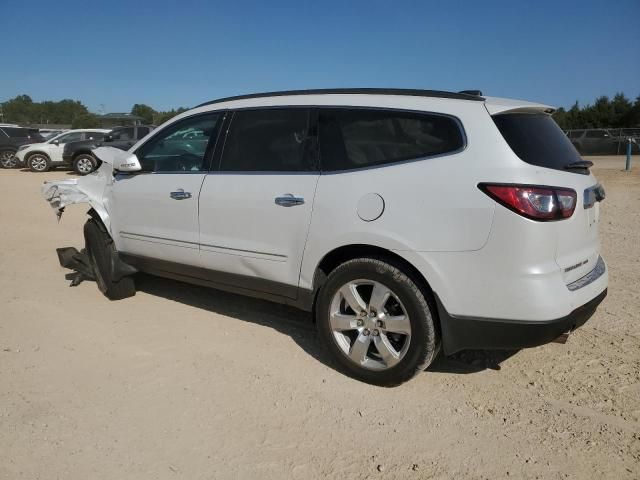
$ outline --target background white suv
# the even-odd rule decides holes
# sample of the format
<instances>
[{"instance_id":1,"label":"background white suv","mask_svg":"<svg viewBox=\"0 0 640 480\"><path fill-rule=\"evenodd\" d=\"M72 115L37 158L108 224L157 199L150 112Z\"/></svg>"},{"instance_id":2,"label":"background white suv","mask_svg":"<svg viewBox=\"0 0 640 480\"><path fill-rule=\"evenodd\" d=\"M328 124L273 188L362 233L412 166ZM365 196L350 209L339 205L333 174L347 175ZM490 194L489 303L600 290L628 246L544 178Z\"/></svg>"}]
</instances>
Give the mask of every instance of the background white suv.
<instances>
[{"instance_id":1,"label":"background white suv","mask_svg":"<svg viewBox=\"0 0 640 480\"><path fill-rule=\"evenodd\" d=\"M52 137L45 142L25 145L19 147L15 155L16 162L19 167L26 167L35 172L43 172L47 171L52 167L63 164L62 154L64 149L65 144L76 141L91 139L101 139L111 130L105 129L77 129L75 130L69 130Z\"/></svg>"},{"instance_id":2,"label":"background white suv","mask_svg":"<svg viewBox=\"0 0 640 480\"><path fill-rule=\"evenodd\" d=\"M442 346L445 355L467 348L520 348L543 344L585 323L605 296L608 279L598 240L599 202L605 194L564 134L550 117L552 107L522 101L434 91L358 89L285 92L228 98L201 105L169 121L126 152L102 148L94 152L105 162L98 172L73 182L45 184L44 195L57 210L71 203L88 202L92 208L85 230L87 253L100 289L111 299L128 297L135 292L131 273L137 270L291 304L313 312L321 340L339 367L350 376L379 385L396 385L428 366Z\"/></svg>"}]
</instances>

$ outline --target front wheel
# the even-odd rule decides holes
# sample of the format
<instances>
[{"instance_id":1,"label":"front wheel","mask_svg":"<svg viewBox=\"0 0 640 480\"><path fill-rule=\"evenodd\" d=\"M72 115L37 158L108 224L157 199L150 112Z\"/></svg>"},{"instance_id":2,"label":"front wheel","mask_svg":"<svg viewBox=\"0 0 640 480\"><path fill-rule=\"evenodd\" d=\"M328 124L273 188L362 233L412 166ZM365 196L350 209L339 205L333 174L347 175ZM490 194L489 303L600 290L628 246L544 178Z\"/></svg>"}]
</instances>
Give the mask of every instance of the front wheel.
<instances>
[{"instance_id":1,"label":"front wheel","mask_svg":"<svg viewBox=\"0 0 640 480\"><path fill-rule=\"evenodd\" d=\"M34 172L45 172L49 170L51 166L50 160L45 154L36 153L29 156L27 160L27 165L30 170Z\"/></svg>"},{"instance_id":2,"label":"front wheel","mask_svg":"<svg viewBox=\"0 0 640 480\"><path fill-rule=\"evenodd\" d=\"M348 261L333 270L322 287L316 305L316 320L320 339L331 356L343 372L361 381L382 386L395 386L408 380L427 367L437 355L438 342L432 308L420 286L398 266L384 259L374 258L361 258Z\"/></svg>"},{"instance_id":3,"label":"front wheel","mask_svg":"<svg viewBox=\"0 0 640 480\"><path fill-rule=\"evenodd\" d=\"M2 150L0 153L0 166L3 168L10 169L16 167L15 152L11 150Z\"/></svg>"},{"instance_id":4,"label":"front wheel","mask_svg":"<svg viewBox=\"0 0 640 480\"><path fill-rule=\"evenodd\" d=\"M97 160L90 154L79 154L75 159L73 163L73 170L77 173L81 175L86 175L94 171L97 167Z\"/></svg>"},{"instance_id":5,"label":"front wheel","mask_svg":"<svg viewBox=\"0 0 640 480\"><path fill-rule=\"evenodd\" d=\"M92 218L86 222L84 227L85 245L99 290L110 300L115 300L127 298L135 295L135 285L132 276L123 276L117 279L113 268L117 262L117 253L114 243L112 239L102 224Z\"/></svg>"}]
</instances>

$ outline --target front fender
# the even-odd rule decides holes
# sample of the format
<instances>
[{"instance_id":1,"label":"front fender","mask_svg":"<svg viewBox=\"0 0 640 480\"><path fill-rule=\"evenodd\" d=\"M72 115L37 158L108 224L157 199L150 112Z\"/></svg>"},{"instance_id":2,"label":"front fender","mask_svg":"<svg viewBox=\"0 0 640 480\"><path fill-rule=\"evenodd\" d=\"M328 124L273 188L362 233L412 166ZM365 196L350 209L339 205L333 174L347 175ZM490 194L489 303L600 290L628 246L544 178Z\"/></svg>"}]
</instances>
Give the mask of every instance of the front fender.
<instances>
[{"instance_id":1,"label":"front fender","mask_svg":"<svg viewBox=\"0 0 640 480\"><path fill-rule=\"evenodd\" d=\"M88 203L100 218L110 233L111 195L111 190L114 180L112 163L117 155L110 152L111 148L104 147L95 150L102 162L101 166L94 172L83 177L59 181L45 182L42 188L42 194L45 199L55 211L59 220L67 205ZM120 155L120 150L116 150Z\"/></svg>"}]
</instances>

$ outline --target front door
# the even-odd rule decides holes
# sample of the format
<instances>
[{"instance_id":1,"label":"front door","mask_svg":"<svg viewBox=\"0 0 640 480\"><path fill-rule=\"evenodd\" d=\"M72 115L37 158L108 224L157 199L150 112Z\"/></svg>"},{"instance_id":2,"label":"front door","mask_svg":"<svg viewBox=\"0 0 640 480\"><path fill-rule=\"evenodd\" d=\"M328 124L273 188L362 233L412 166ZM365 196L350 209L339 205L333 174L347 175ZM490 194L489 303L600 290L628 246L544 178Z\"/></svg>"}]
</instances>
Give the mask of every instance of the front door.
<instances>
[{"instance_id":1,"label":"front door","mask_svg":"<svg viewBox=\"0 0 640 480\"><path fill-rule=\"evenodd\" d=\"M160 131L135 151L143 170L132 174L118 174L113 186L112 231L118 250L129 254L188 265L197 265L199 258L198 235L198 197L204 179L209 169L212 154L223 113L212 113L189 117L172 124Z\"/></svg>"},{"instance_id":2,"label":"front door","mask_svg":"<svg viewBox=\"0 0 640 480\"><path fill-rule=\"evenodd\" d=\"M315 139L310 136L310 111L306 108L266 108L235 111L227 133L219 169L206 176L200 197L200 242L202 266L216 272L217 278L211 279L239 287L296 298L300 268L310 222L316 187L319 175L314 157Z\"/></svg>"},{"instance_id":3,"label":"front door","mask_svg":"<svg viewBox=\"0 0 640 480\"><path fill-rule=\"evenodd\" d=\"M50 160L54 163L62 163L63 161L62 155L64 148L67 143L83 140L85 138L83 132L72 132L65 134L58 137L52 142L48 143L48 152Z\"/></svg>"}]
</instances>

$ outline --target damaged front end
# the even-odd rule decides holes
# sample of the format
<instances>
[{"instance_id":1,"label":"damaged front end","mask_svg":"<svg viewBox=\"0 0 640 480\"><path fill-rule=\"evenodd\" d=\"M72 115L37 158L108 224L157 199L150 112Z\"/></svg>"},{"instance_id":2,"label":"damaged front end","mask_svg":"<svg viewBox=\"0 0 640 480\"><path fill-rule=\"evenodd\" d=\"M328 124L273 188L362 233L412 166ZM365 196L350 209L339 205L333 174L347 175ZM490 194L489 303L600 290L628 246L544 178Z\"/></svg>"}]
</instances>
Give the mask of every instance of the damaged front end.
<instances>
[{"instance_id":1,"label":"damaged front end","mask_svg":"<svg viewBox=\"0 0 640 480\"><path fill-rule=\"evenodd\" d=\"M96 211L106 228L110 230L111 193L114 179L114 167L128 162L132 155L127 152L111 147L99 147L92 152L102 162L99 168L94 172L83 177L57 181L49 181L44 183L41 190L45 199L55 211L59 220L66 206L74 204L87 203Z\"/></svg>"},{"instance_id":2,"label":"damaged front end","mask_svg":"<svg viewBox=\"0 0 640 480\"><path fill-rule=\"evenodd\" d=\"M73 247L65 247L56 249L60 265L64 268L72 270L74 271L64 276L67 280L71 280L70 286L74 287L86 280L95 280L95 276L86 248L79 251Z\"/></svg>"},{"instance_id":3,"label":"damaged front end","mask_svg":"<svg viewBox=\"0 0 640 480\"><path fill-rule=\"evenodd\" d=\"M103 162L95 172L82 177L65 180L45 182L41 190L45 199L55 211L59 221L67 205L87 203L90 207L89 215L100 223L105 235L110 235L111 229L110 221L112 188L114 180L114 172L119 165L131 161L132 155L124 151L111 147L102 147L94 150L93 154ZM64 277L71 282L71 286L76 286L85 280L95 280L95 271L86 249L78 250L73 247L57 248L58 258L61 266L74 271ZM121 261L116 253L111 262L110 268L116 278L135 273L135 269Z\"/></svg>"}]
</instances>

